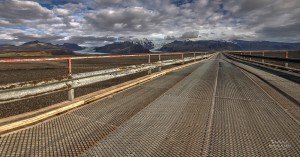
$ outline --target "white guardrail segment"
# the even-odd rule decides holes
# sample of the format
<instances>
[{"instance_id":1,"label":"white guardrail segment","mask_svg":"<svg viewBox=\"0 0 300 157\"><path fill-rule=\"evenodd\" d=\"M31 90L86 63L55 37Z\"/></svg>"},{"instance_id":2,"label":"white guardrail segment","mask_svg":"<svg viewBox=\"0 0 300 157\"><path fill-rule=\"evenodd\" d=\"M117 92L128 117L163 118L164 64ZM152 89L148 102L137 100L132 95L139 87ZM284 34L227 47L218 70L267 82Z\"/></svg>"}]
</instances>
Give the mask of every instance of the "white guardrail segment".
<instances>
[{"instance_id":1,"label":"white guardrail segment","mask_svg":"<svg viewBox=\"0 0 300 157\"><path fill-rule=\"evenodd\" d=\"M37 83L35 82L19 83L11 84L3 86L0 86L0 104L11 102L27 98L33 97L58 91L72 89L84 86L103 81L124 76L141 72L146 71L165 66L186 62L193 61L196 59L202 59L210 57L212 54L207 55L203 55L194 57L187 57L183 59L168 60L155 62L155 63L136 65L129 66L120 68L116 68L103 70L91 72L81 73L72 75L71 77L58 80L54 80L42 81Z\"/></svg>"}]
</instances>

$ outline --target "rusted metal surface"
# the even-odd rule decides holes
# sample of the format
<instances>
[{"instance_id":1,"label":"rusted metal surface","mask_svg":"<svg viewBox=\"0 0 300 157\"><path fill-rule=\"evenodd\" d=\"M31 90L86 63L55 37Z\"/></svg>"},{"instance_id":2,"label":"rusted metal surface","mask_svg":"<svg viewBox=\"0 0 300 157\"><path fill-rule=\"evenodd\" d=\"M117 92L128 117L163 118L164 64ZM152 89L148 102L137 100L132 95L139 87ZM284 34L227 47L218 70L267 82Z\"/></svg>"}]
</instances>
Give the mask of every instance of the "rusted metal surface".
<instances>
[{"instance_id":1,"label":"rusted metal surface","mask_svg":"<svg viewBox=\"0 0 300 157\"><path fill-rule=\"evenodd\" d=\"M116 68L92 72L84 73L73 75L69 78L67 78L60 80L54 80L38 82L20 83L13 84L2 86L0 88L1 89L0 94L0 104L8 102L15 101L26 98L33 97L43 94L46 94L52 92L64 90L69 90L69 100L73 100L74 96L74 88L80 87L95 83L132 74L150 70L160 67L165 66L181 63L183 60L163 60L165 61L160 61L156 63L137 65L120 68ZM184 58L184 61L188 61L195 60L191 57L186 57L188 58ZM195 59L201 59L203 59L199 57ZM69 67L72 66L70 62ZM209 55L205 56L208 57Z\"/></svg>"}]
</instances>

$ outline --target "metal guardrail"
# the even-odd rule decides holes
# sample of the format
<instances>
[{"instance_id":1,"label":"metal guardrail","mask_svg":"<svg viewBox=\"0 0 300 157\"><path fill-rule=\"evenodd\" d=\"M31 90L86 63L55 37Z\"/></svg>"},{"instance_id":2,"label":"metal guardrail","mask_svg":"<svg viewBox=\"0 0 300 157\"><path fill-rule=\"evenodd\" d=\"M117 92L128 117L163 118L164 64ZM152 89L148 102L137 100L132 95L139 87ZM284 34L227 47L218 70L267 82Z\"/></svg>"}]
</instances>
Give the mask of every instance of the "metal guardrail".
<instances>
[{"instance_id":1,"label":"metal guardrail","mask_svg":"<svg viewBox=\"0 0 300 157\"><path fill-rule=\"evenodd\" d=\"M256 51L223 51L226 53L235 54L244 55L248 55L250 56L254 54L261 54L256 56L261 56L268 57L268 55L273 54L282 54L284 58L291 58L290 55L292 53L298 52L296 51L279 50L275 51L269 50L260 50Z\"/></svg>"},{"instance_id":2,"label":"metal guardrail","mask_svg":"<svg viewBox=\"0 0 300 157\"><path fill-rule=\"evenodd\" d=\"M0 63L8 63L29 62L52 61L61 61L66 60L68 63L68 77L63 79L56 79L38 82L34 81L16 83L8 84L0 86L0 104L11 102L34 97L42 95L46 95L55 92L68 90L68 100L74 100L74 88L76 88L107 80L124 76L141 72L148 71L148 74L151 74L151 70L157 68L161 71L161 67L180 63L183 64L186 62L193 61L210 57L213 54L206 55L206 53L199 53L193 52L193 57L188 57L184 58L184 53L177 53L155 54L147 54L125 55L94 56L80 57L73 57L51 58L24 59L10 59L0 60ZM148 64L135 65L117 68L108 69L97 71L76 74L72 75L72 60L84 59L105 58L130 57L136 57L139 56L148 56ZM180 55L182 59L165 60L161 62L161 55ZM151 56L156 55L160 58L158 62L151 63ZM195 55L197 54L202 54L199 56Z\"/></svg>"},{"instance_id":3,"label":"metal guardrail","mask_svg":"<svg viewBox=\"0 0 300 157\"><path fill-rule=\"evenodd\" d=\"M259 52L254 52L251 51L247 52L232 52L230 53L236 55L250 58L250 60L254 58L258 58L274 60L279 61L292 62L296 62L296 63L300 62L300 56L299 58L289 57L289 53L288 51L282 52L263 52L265 51ZM276 56L272 56L272 54L276 54L277 53L283 56L280 57ZM288 64L285 65L288 66Z\"/></svg>"},{"instance_id":4,"label":"metal guardrail","mask_svg":"<svg viewBox=\"0 0 300 157\"><path fill-rule=\"evenodd\" d=\"M292 71L298 73L300 73L300 69L292 68L288 66L288 62L287 64L286 62L284 66L268 63L266 63L263 59L261 62L252 60L251 58L247 59L248 58L243 57L240 55L226 53L224 54L230 57L245 61L255 63L262 65L265 65L266 66L275 68L284 70L288 71Z\"/></svg>"}]
</instances>

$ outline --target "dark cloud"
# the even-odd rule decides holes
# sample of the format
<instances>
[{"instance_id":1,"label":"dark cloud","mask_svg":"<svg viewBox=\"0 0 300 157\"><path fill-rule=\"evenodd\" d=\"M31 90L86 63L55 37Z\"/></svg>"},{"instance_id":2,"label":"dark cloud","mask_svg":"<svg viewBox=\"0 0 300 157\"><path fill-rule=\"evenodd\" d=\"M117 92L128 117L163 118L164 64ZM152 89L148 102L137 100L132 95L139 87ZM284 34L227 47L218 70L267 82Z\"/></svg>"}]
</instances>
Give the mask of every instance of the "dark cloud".
<instances>
[{"instance_id":1,"label":"dark cloud","mask_svg":"<svg viewBox=\"0 0 300 157\"><path fill-rule=\"evenodd\" d=\"M180 6L186 4L195 2L197 0L171 0L171 3L177 5L175 6Z\"/></svg>"},{"instance_id":2,"label":"dark cloud","mask_svg":"<svg viewBox=\"0 0 300 157\"><path fill-rule=\"evenodd\" d=\"M178 39L174 36L170 36L168 35L163 38L166 40L175 40Z\"/></svg>"},{"instance_id":3,"label":"dark cloud","mask_svg":"<svg viewBox=\"0 0 300 157\"><path fill-rule=\"evenodd\" d=\"M82 3L86 0L32 0L39 3L40 5L49 9L51 9L58 5L73 4L77 4Z\"/></svg>"},{"instance_id":4,"label":"dark cloud","mask_svg":"<svg viewBox=\"0 0 300 157\"><path fill-rule=\"evenodd\" d=\"M11 23L22 23L24 19L25 20L42 20L48 19L52 17L52 12L49 10L40 6L39 3L34 2L30 1L9 0L4 0L1 2L0 9L0 18L3 20L8 21Z\"/></svg>"},{"instance_id":5,"label":"dark cloud","mask_svg":"<svg viewBox=\"0 0 300 157\"><path fill-rule=\"evenodd\" d=\"M26 42L37 40L44 42L53 43L61 43L58 41L62 39L65 37L61 36L45 34L41 35L31 34L27 34L20 32L16 33L13 33L8 35L12 38L8 39L1 39L0 42L5 43L10 43L18 45L23 43Z\"/></svg>"},{"instance_id":6,"label":"dark cloud","mask_svg":"<svg viewBox=\"0 0 300 157\"><path fill-rule=\"evenodd\" d=\"M14 40L17 42L27 42L35 40L38 40L44 42L56 43L63 38L63 36L47 35L36 35L20 33L15 33L11 35L17 38Z\"/></svg>"},{"instance_id":7,"label":"dark cloud","mask_svg":"<svg viewBox=\"0 0 300 157\"><path fill-rule=\"evenodd\" d=\"M182 34L181 38L184 39L189 39L198 38L199 34L199 31L189 31L191 32L186 32Z\"/></svg>"},{"instance_id":8,"label":"dark cloud","mask_svg":"<svg viewBox=\"0 0 300 157\"><path fill-rule=\"evenodd\" d=\"M102 31L119 31L117 32L124 31L144 31L151 28L150 27L150 26L156 23L158 18L159 18L159 14L157 12L145 9L141 7L131 7L133 8L115 9L106 9L98 11L93 11L86 15L85 19L86 17L87 22L91 24L95 30Z\"/></svg>"},{"instance_id":9,"label":"dark cloud","mask_svg":"<svg viewBox=\"0 0 300 157\"><path fill-rule=\"evenodd\" d=\"M300 42L299 18L300 16L300 4L298 0L204 0L110 0L36 0L32 1L28 0L0 0L0 31L1 43L12 42L22 42L39 39L44 41L57 42L73 42L81 44L100 45L113 42L117 40L122 41L137 38L147 38L167 40L184 39L213 39L231 40L234 39L257 40L269 40L289 42Z\"/></svg>"},{"instance_id":10,"label":"dark cloud","mask_svg":"<svg viewBox=\"0 0 300 157\"><path fill-rule=\"evenodd\" d=\"M74 43L83 44L87 42L112 42L116 41L116 38L114 37L105 36L101 37L87 36L71 36L73 37L69 37L71 38L65 41L68 42Z\"/></svg>"},{"instance_id":11,"label":"dark cloud","mask_svg":"<svg viewBox=\"0 0 300 157\"><path fill-rule=\"evenodd\" d=\"M278 40L281 38L287 38L292 37L296 38L296 42L298 38L298 42L299 41L300 35L300 21L297 22L292 24L282 26L274 27L265 27L257 32L259 34L263 37L265 38L272 39L272 38Z\"/></svg>"}]
</instances>

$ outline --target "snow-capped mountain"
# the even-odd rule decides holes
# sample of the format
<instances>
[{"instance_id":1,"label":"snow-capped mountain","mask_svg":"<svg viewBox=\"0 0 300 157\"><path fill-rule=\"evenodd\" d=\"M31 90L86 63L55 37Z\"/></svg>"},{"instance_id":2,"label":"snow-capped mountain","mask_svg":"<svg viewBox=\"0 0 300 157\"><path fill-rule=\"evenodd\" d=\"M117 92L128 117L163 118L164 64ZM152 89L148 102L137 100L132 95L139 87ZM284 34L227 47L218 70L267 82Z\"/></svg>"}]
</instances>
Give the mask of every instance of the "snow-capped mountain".
<instances>
[{"instance_id":1,"label":"snow-capped mountain","mask_svg":"<svg viewBox=\"0 0 300 157\"><path fill-rule=\"evenodd\" d=\"M131 42L135 43L133 44L137 44L141 45L145 48L149 49L150 50L154 48L154 45L152 41L146 38L139 39L135 38L136 39L132 39Z\"/></svg>"}]
</instances>

